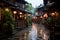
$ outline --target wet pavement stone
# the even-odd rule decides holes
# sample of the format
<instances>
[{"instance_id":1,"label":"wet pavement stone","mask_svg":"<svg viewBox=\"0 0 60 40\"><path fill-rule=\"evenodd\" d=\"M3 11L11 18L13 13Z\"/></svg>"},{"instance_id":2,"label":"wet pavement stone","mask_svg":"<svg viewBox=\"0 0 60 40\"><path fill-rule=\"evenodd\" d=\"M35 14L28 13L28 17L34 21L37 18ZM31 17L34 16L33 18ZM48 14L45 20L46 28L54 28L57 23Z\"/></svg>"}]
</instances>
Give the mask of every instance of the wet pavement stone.
<instances>
[{"instance_id":1,"label":"wet pavement stone","mask_svg":"<svg viewBox=\"0 0 60 40\"><path fill-rule=\"evenodd\" d=\"M14 32L12 36L8 38L8 40L43 40L43 36L40 34L40 30L45 28L43 27L45 25L33 23L32 26L29 26L20 30L19 28L18 30L14 31L15 33ZM44 30L45 31L45 30ZM7 39L6 40L7 40Z\"/></svg>"}]
</instances>

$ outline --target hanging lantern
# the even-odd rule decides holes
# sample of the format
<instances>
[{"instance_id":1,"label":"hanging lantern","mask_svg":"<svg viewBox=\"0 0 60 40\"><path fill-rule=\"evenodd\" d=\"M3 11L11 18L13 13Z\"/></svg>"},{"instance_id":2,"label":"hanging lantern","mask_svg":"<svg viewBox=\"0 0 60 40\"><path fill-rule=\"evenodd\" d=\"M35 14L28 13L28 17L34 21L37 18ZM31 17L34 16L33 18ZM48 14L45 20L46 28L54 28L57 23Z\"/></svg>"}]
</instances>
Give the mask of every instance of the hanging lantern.
<instances>
[{"instance_id":1,"label":"hanging lantern","mask_svg":"<svg viewBox=\"0 0 60 40\"><path fill-rule=\"evenodd\" d=\"M20 19L22 16L23 15L20 15Z\"/></svg>"},{"instance_id":2,"label":"hanging lantern","mask_svg":"<svg viewBox=\"0 0 60 40\"><path fill-rule=\"evenodd\" d=\"M14 14L18 13L16 12L18 11L13 11Z\"/></svg>"},{"instance_id":3,"label":"hanging lantern","mask_svg":"<svg viewBox=\"0 0 60 40\"><path fill-rule=\"evenodd\" d=\"M55 14L56 13L51 13L51 16L54 16Z\"/></svg>"},{"instance_id":4,"label":"hanging lantern","mask_svg":"<svg viewBox=\"0 0 60 40\"><path fill-rule=\"evenodd\" d=\"M46 18L48 17L47 13L42 16Z\"/></svg>"},{"instance_id":5,"label":"hanging lantern","mask_svg":"<svg viewBox=\"0 0 60 40\"><path fill-rule=\"evenodd\" d=\"M9 9L7 8L5 8L5 11L9 12Z\"/></svg>"},{"instance_id":6,"label":"hanging lantern","mask_svg":"<svg viewBox=\"0 0 60 40\"><path fill-rule=\"evenodd\" d=\"M31 16L31 14L28 14L28 16Z\"/></svg>"},{"instance_id":7,"label":"hanging lantern","mask_svg":"<svg viewBox=\"0 0 60 40\"><path fill-rule=\"evenodd\" d=\"M43 16L40 16L40 18L43 18Z\"/></svg>"},{"instance_id":8,"label":"hanging lantern","mask_svg":"<svg viewBox=\"0 0 60 40\"><path fill-rule=\"evenodd\" d=\"M22 14L22 12L18 13L21 14Z\"/></svg>"}]
</instances>

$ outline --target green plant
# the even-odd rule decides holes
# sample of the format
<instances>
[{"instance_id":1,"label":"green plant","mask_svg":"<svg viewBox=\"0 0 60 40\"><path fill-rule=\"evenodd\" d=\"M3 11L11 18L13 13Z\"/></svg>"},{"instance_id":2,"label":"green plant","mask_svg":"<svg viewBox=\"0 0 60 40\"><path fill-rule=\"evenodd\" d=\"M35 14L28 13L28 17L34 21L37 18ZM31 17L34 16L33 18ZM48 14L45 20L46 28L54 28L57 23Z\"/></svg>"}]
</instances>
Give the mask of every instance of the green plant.
<instances>
[{"instance_id":1,"label":"green plant","mask_svg":"<svg viewBox=\"0 0 60 40\"><path fill-rule=\"evenodd\" d=\"M9 30L13 31L14 27L14 19L12 13L10 9L8 9L9 11L4 10L3 13L3 24L2 22L3 29L8 30L9 32Z\"/></svg>"}]
</instances>

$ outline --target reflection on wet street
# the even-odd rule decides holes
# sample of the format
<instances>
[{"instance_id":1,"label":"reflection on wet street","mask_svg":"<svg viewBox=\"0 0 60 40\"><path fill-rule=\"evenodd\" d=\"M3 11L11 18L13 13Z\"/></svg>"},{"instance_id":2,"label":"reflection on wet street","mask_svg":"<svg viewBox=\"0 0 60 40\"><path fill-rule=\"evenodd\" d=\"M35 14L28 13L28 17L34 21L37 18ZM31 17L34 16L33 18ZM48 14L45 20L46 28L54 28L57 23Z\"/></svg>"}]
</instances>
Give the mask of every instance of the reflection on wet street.
<instances>
[{"instance_id":1,"label":"reflection on wet street","mask_svg":"<svg viewBox=\"0 0 60 40\"><path fill-rule=\"evenodd\" d=\"M48 40L49 37L48 33L49 34L47 30L46 30L42 24L38 24L32 23L32 26L29 26L29 27L22 30L17 33L10 38L8 39L11 40Z\"/></svg>"}]
</instances>

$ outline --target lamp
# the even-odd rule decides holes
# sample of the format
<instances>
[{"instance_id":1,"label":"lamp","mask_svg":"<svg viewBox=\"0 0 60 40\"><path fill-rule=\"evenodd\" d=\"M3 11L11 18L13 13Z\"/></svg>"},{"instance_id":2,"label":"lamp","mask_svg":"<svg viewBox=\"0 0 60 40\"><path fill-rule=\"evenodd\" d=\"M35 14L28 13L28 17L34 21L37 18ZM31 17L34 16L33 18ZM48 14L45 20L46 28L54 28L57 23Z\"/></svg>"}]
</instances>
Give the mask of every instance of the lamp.
<instances>
[{"instance_id":1,"label":"lamp","mask_svg":"<svg viewBox=\"0 0 60 40\"><path fill-rule=\"evenodd\" d=\"M42 16L46 18L48 17L47 13Z\"/></svg>"},{"instance_id":2,"label":"lamp","mask_svg":"<svg viewBox=\"0 0 60 40\"><path fill-rule=\"evenodd\" d=\"M7 8L5 8L5 11L9 12L9 9Z\"/></svg>"},{"instance_id":3,"label":"lamp","mask_svg":"<svg viewBox=\"0 0 60 40\"><path fill-rule=\"evenodd\" d=\"M31 14L28 14L29 17Z\"/></svg>"},{"instance_id":4,"label":"lamp","mask_svg":"<svg viewBox=\"0 0 60 40\"><path fill-rule=\"evenodd\" d=\"M55 14L56 13L51 13L51 16L54 16Z\"/></svg>"},{"instance_id":5,"label":"lamp","mask_svg":"<svg viewBox=\"0 0 60 40\"><path fill-rule=\"evenodd\" d=\"M16 12L18 11L13 11L14 14L18 13Z\"/></svg>"},{"instance_id":6,"label":"lamp","mask_svg":"<svg viewBox=\"0 0 60 40\"><path fill-rule=\"evenodd\" d=\"M22 14L22 12L18 13L21 14Z\"/></svg>"}]
</instances>

